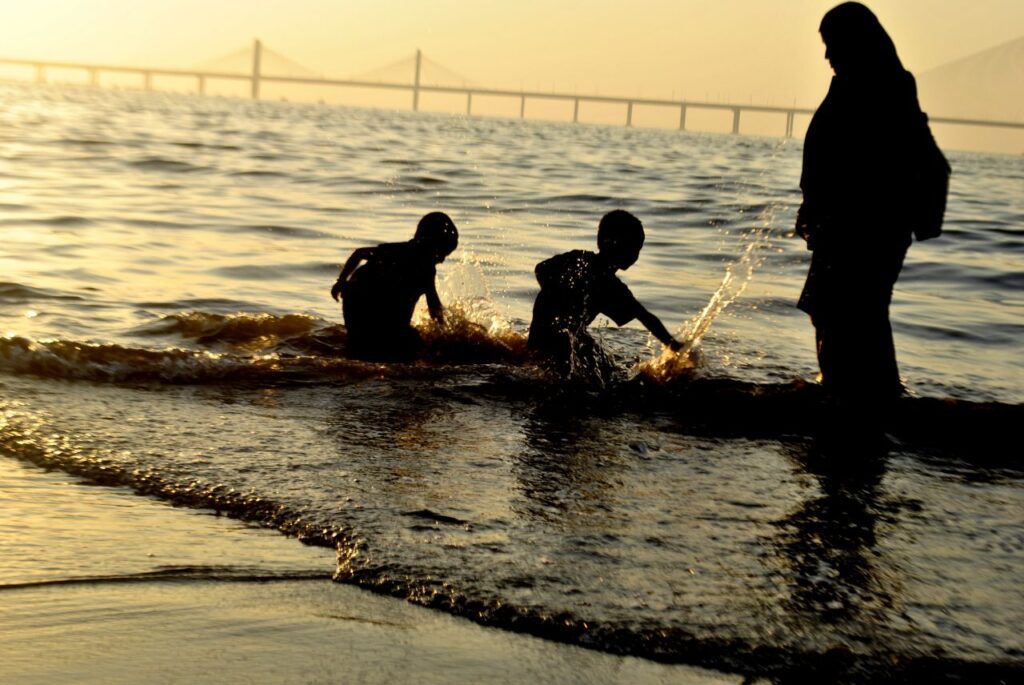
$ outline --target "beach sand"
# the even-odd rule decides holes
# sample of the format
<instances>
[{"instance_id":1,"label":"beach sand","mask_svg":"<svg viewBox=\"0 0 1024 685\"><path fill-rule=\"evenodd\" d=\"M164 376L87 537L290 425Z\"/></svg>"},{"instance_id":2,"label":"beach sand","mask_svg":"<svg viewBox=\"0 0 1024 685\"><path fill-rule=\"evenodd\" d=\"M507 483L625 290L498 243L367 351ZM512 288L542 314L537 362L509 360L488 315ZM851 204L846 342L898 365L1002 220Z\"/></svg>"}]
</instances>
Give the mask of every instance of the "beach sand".
<instances>
[{"instance_id":1,"label":"beach sand","mask_svg":"<svg viewBox=\"0 0 1024 685\"><path fill-rule=\"evenodd\" d=\"M179 508L120 489L85 485L62 473L47 472L5 458L0 460L0 680L4 683L226 683L407 683L487 682L492 683L739 683L741 677L685 666L672 666L596 652L493 629L331 581L335 560L331 550L307 547L294 540L204 511Z\"/></svg>"}]
</instances>

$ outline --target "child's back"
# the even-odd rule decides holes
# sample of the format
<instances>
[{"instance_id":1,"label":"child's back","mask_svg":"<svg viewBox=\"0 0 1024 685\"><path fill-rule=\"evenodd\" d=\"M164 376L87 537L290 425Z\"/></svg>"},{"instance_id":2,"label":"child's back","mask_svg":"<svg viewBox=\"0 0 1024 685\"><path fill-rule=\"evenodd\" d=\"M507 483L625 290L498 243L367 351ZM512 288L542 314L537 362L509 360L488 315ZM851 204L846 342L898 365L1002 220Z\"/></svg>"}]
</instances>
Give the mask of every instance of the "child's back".
<instances>
[{"instance_id":1,"label":"child's back","mask_svg":"<svg viewBox=\"0 0 1024 685\"><path fill-rule=\"evenodd\" d=\"M414 356L421 345L420 336L410 324L415 307L421 296L426 296L429 310L435 320L443 322L443 311L435 287L436 267L457 245L457 229L446 215L435 211L422 219L412 240L401 243L391 243L355 250L343 269L332 291L332 297L343 297L343 312L348 338L348 349L354 356L381 359L402 359Z\"/></svg>"},{"instance_id":2,"label":"child's back","mask_svg":"<svg viewBox=\"0 0 1024 685\"><path fill-rule=\"evenodd\" d=\"M575 250L552 257L538 264L535 271L541 290L535 301L528 345L538 351L564 354L563 347L573 339L589 336L586 329L600 314L605 314L618 325L623 325L637 317L640 305L629 289L615 274L615 267L599 254L584 250Z\"/></svg>"},{"instance_id":3,"label":"child's back","mask_svg":"<svg viewBox=\"0 0 1024 685\"><path fill-rule=\"evenodd\" d=\"M416 304L420 298L433 288L436 272L433 256L414 242L382 244L372 248L371 256L353 272L344 289L343 314L349 338L349 346L357 349L379 344L406 348L412 339L411 321Z\"/></svg>"}]
</instances>

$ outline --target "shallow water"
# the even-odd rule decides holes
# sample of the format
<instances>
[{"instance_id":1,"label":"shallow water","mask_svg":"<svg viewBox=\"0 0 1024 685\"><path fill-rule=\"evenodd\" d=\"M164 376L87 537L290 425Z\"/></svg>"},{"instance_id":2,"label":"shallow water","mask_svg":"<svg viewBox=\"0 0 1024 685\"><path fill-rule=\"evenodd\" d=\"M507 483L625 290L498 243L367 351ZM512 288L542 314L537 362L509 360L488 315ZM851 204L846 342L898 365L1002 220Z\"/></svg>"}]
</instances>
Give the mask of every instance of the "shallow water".
<instances>
[{"instance_id":1,"label":"shallow water","mask_svg":"<svg viewBox=\"0 0 1024 685\"><path fill-rule=\"evenodd\" d=\"M184 680L193 683L284 683L339 682L364 684L482 682L723 685L740 683L739 676L606 654L476 626L453 617L330 581L335 558L331 550L284 542L277 533L212 515L210 510L182 509L117 488L87 486L60 472L50 473L6 459L0 461L0 490L5 516L0 526L0 654L0 682L24 685L64 682L126 685Z\"/></svg>"},{"instance_id":2,"label":"shallow water","mask_svg":"<svg viewBox=\"0 0 1024 685\"><path fill-rule=\"evenodd\" d=\"M809 256L792 234L801 146L789 141L368 111L158 95L10 87L1 116L0 243L0 452L190 505L212 506L340 550L338 578L492 624L617 652L724 667L783 678L823 672L865 676L1011 672L1024 660L1016 627L1024 613L1019 570L1024 559L1024 491L1016 449L991 447L1022 418L1022 275L1024 159L951 153L955 174L944 238L912 247L892 310L902 371L910 390L883 454L844 456L865 467L842 473L815 439L812 332L794 305ZM523 339L535 289L531 267L553 253L591 245L598 217L619 205L635 212L648 228L642 259L623 276L637 296L672 327L702 332L696 369L665 366L604 390L560 387L524 360ZM414 365L369 364L344 358L340 315L327 293L341 263L355 246L408 238L419 216L435 207L449 212L461 229L460 250L439 268L441 297L458 314L450 331L430 331L428 360ZM599 336L630 378L661 352L641 328L599 325Z\"/></svg>"}]
</instances>

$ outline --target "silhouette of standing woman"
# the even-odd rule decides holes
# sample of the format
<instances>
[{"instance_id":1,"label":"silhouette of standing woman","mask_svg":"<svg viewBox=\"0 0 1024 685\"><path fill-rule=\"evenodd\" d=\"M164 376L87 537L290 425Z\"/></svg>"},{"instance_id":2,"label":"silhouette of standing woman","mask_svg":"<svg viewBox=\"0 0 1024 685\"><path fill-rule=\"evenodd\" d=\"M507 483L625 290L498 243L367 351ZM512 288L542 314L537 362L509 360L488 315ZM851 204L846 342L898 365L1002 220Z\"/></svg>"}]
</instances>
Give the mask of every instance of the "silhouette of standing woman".
<instances>
[{"instance_id":1,"label":"silhouette of standing woman","mask_svg":"<svg viewBox=\"0 0 1024 685\"><path fill-rule=\"evenodd\" d=\"M873 13L860 3L846 2L827 12L819 28L834 75L828 93L815 113L806 133L801 181L804 200L798 213L796 229L813 252L810 269L798 306L810 315L816 331L817 352L823 383L831 398L853 418L882 418L877 412L902 393L889 318L890 298L913 233L920 240L939 235L948 184L949 167L933 139L918 102L914 77L902 67L893 43Z\"/></svg>"}]
</instances>

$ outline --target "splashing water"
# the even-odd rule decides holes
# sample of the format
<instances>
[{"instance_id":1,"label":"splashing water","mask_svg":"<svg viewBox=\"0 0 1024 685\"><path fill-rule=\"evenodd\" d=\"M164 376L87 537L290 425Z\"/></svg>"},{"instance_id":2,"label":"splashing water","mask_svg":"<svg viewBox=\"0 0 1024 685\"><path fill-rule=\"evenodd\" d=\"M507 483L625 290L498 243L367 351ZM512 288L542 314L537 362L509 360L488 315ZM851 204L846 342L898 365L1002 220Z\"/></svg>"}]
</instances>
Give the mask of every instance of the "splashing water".
<instances>
[{"instance_id":1,"label":"splashing water","mask_svg":"<svg viewBox=\"0 0 1024 685\"><path fill-rule=\"evenodd\" d=\"M448 308L458 310L465 318L486 328L487 332L493 334L501 334L511 329L509 319L496 309L495 300L480 260L475 254L469 251L464 251L459 262L451 265L440 280L438 289L443 302L447 303ZM425 307L421 306L420 314L425 313Z\"/></svg>"},{"instance_id":2,"label":"splashing water","mask_svg":"<svg viewBox=\"0 0 1024 685\"><path fill-rule=\"evenodd\" d=\"M659 357L640 363L637 368L638 373L654 380L665 381L692 373L702 365L703 357L700 347L700 343L718 316L745 291L753 276L754 270L764 262L764 249L770 245L772 228L780 204L772 204L759 214L752 228L742 234L744 245L739 257L726 265L723 278L719 286L701 312L681 325L675 334L683 342L682 348L676 352L665 347Z\"/></svg>"},{"instance_id":3,"label":"splashing water","mask_svg":"<svg viewBox=\"0 0 1024 685\"><path fill-rule=\"evenodd\" d=\"M518 363L528 359L526 336L507 325L496 325L494 319L481 321L480 310L474 307L474 303L456 300L445 306L445 321L443 325L438 325L429 319L417 321L416 326L426 346L426 358L441 363Z\"/></svg>"},{"instance_id":4,"label":"splashing water","mask_svg":"<svg viewBox=\"0 0 1024 685\"><path fill-rule=\"evenodd\" d=\"M445 309L445 324L438 327L430 318L424 301L419 302L414 318L414 323L427 345L431 358L467 361L521 361L527 357L525 336L514 329L507 317L497 311L492 293L480 262L472 252L464 252L459 261L446 268L444 276L439 279L438 290Z\"/></svg>"}]
</instances>

